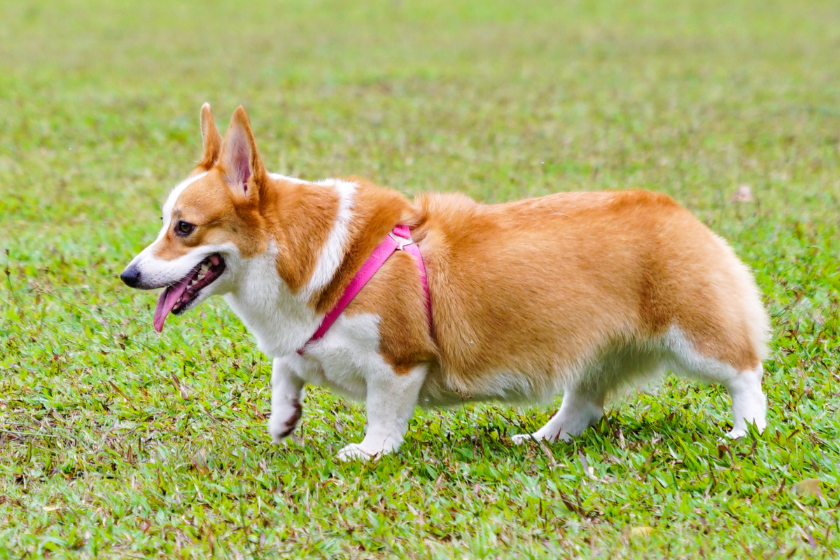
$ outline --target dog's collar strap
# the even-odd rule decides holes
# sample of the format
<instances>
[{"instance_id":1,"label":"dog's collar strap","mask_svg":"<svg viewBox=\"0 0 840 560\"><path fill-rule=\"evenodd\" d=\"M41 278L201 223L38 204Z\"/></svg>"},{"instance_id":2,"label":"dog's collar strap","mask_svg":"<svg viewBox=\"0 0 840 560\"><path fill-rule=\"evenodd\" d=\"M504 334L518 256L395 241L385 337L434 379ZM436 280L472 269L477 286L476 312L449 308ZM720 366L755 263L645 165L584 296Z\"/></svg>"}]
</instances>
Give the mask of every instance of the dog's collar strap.
<instances>
[{"instance_id":1,"label":"dog's collar strap","mask_svg":"<svg viewBox=\"0 0 840 560\"><path fill-rule=\"evenodd\" d=\"M354 298L394 252L404 250L414 257L419 271L425 299L428 319L431 325L431 305L425 268L419 248L412 239L409 227L405 225L397 225L377 247L365 262L346 288L341 298L334 308L327 313L319 327L306 344L296 352L302 355L309 344L322 338L339 316Z\"/></svg>"}]
</instances>

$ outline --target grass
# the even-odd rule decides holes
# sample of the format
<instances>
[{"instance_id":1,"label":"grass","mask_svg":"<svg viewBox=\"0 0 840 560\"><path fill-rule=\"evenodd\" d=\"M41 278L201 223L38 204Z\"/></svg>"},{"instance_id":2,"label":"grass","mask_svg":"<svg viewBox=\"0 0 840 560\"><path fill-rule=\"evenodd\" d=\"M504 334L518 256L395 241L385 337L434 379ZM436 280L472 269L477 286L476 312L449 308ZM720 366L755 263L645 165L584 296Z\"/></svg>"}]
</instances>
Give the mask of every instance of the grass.
<instances>
[{"instance_id":1,"label":"grass","mask_svg":"<svg viewBox=\"0 0 840 560\"><path fill-rule=\"evenodd\" d=\"M840 5L832 1L723 0L499 3L458 1L289 2L64 0L46 3L20 0L0 6L0 254L0 558L81 558L461 557L740 558L835 557L840 553L840 306L840 81ZM464 192L486 202L504 201L562 190L644 188L670 193L729 241L754 270L773 318L774 336L766 376L770 429L735 443L720 440L729 423L728 399L721 389L669 379L653 391L631 394L610 408L605 420L572 443L513 448L508 436L538 427L553 413L550 406L517 409L496 404L417 413L401 453L369 464L340 464L334 453L364 430L363 408L317 388L309 392L297 438L277 448L267 438L269 363L222 301L214 301L172 322L160 338L150 328L154 295L128 291L116 277L128 260L156 234L160 201L199 156L198 108L210 100L222 124L239 102L247 106L268 168L312 179L357 173L410 194L431 189ZM751 187L754 202L730 201L742 184Z\"/></svg>"}]
</instances>

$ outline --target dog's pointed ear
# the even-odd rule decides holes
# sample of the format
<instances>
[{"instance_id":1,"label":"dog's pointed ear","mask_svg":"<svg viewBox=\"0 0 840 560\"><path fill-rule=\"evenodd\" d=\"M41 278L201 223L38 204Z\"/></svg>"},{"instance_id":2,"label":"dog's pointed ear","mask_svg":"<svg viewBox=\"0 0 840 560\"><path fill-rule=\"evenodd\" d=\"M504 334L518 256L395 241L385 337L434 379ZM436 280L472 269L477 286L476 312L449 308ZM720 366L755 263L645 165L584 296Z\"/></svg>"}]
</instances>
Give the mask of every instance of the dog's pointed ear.
<instances>
[{"instance_id":1,"label":"dog's pointed ear","mask_svg":"<svg viewBox=\"0 0 840 560\"><path fill-rule=\"evenodd\" d=\"M211 169L216 163L219 158L222 146L222 138L215 124L209 103L204 103L201 109L200 118L200 123L203 146L203 154L198 166L206 170Z\"/></svg>"},{"instance_id":2,"label":"dog's pointed ear","mask_svg":"<svg viewBox=\"0 0 840 560\"><path fill-rule=\"evenodd\" d=\"M240 105L234 113L224 139L218 164L221 168L226 181L233 191L243 196L248 200L254 200L258 195L267 178L245 110Z\"/></svg>"}]
</instances>

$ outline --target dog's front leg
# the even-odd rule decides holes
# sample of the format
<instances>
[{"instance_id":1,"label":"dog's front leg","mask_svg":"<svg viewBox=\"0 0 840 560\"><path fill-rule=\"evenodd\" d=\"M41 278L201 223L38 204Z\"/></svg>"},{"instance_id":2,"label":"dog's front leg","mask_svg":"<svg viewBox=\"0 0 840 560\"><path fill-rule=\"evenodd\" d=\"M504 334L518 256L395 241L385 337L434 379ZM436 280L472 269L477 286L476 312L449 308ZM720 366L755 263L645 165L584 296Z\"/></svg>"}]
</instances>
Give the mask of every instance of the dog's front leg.
<instances>
[{"instance_id":1,"label":"dog's front leg","mask_svg":"<svg viewBox=\"0 0 840 560\"><path fill-rule=\"evenodd\" d=\"M291 362L298 356L288 356L274 359L271 380L272 389L271 398L271 413L268 423L268 430L274 443L278 443L293 432L302 414L302 390L304 382L296 373L292 367Z\"/></svg>"},{"instance_id":2,"label":"dog's front leg","mask_svg":"<svg viewBox=\"0 0 840 560\"><path fill-rule=\"evenodd\" d=\"M428 369L428 364L422 364L413 368L404 374L398 374L389 367L384 371L373 374L367 380L367 388L366 405L368 422L365 437L361 443L347 445L339 451L338 458L342 460L369 459L380 455L397 451L402 442L418 399L419 392L424 382Z\"/></svg>"}]
</instances>

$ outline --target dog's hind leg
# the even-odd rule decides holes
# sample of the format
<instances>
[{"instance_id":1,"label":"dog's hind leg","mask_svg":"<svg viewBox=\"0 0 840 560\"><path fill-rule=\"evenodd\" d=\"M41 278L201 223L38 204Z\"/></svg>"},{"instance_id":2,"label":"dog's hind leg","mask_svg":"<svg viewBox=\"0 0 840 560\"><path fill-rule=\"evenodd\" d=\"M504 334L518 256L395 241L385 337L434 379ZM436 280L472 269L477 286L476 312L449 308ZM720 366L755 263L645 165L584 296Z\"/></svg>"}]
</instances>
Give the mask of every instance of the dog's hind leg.
<instances>
[{"instance_id":1,"label":"dog's hind leg","mask_svg":"<svg viewBox=\"0 0 840 560\"><path fill-rule=\"evenodd\" d=\"M766 427L766 399L762 389L762 381L763 369L761 363L744 369L739 369L722 361L701 355L678 330L674 329L669 334L669 344L675 369L686 376L703 382L720 383L727 389L732 401L733 427L726 435L731 438L740 438L748 433L748 424L754 424L760 434Z\"/></svg>"},{"instance_id":2,"label":"dog's hind leg","mask_svg":"<svg viewBox=\"0 0 840 560\"><path fill-rule=\"evenodd\" d=\"M724 382L726 388L732 400L733 420L733 429L726 435L733 439L741 437L747 434L749 424L754 424L760 434L766 428L766 399L762 389L761 382L763 371L763 367L759 364L755 369L742 371Z\"/></svg>"},{"instance_id":3,"label":"dog's hind leg","mask_svg":"<svg viewBox=\"0 0 840 560\"><path fill-rule=\"evenodd\" d=\"M564 394L560 409L542 428L531 434L514 435L512 439L515 444L521 444L530 440L547 441L567 440L579 435L590 426L596 423L603 415L604 396L588 391L581 387L570 387Z\"/></svg>"},{"instance_id":4,"label":"dog's hind leg","mask_svg":"<svg viewBox=\"0 0 840 560\"><path fill-rule=\"evenodd\" d=\"M425 380L429 364L422 364L415 367L405 374L399 375L389 367L384 371L371 376L367 380L367 390L366 405L368 422L365 436L362 442L345 446L338 452L338 458L342 460L369 459L379 455L397 451L403 441L411 417L418 400L419 392Z\"/></svg>"}]
</instances>

